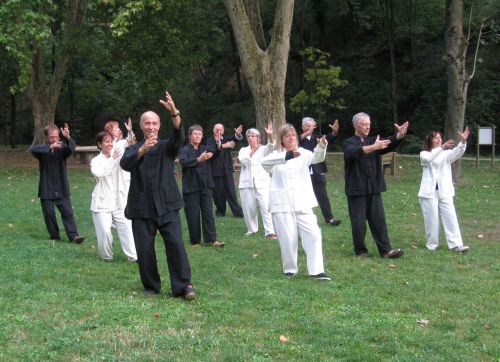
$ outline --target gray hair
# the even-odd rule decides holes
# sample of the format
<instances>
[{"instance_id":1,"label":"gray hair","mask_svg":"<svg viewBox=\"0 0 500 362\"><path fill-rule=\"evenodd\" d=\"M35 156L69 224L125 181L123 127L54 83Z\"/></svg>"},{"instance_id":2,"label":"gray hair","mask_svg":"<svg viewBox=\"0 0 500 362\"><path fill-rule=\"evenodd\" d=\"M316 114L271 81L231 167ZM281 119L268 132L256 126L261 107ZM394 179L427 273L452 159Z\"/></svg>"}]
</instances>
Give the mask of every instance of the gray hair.
<instances>
[{"instance_id":1,"label":"gray hair","mask_svg":"<svg viewBox=\"0 0 500 362\"><path fill-rule=\"evenodd\" d=\"M287 123L285 125L281 126L278 133L280 138L278 143L277 141L275 146L278 151L280 151L283 149L282 140L283 136L287 134L288 132L292 132L295 133L296 136L297 134L295 127L291 124Z\"/></svg>"},{"instance_id":2,"label":"gray hair","mask_svg":"<svg viewBox=\"0 0 500 362\"><path fill-rule=\"evenodd\" d=\"M308 122L312 122L316 123L316 121L311 117L304 117L302 120L302 126L306 126L304 125Z\"/></svg>"},{"instance_id":3,"label":"gray hair","mask_svg":"<svg viewBox=\"0 0 500 362\"><path fill-rule=\"evenodd\" d=\"M254 135L258 137L259 139L260 137L260 132L255 128L250 128L246 131L245 135L247 136L250 135Z\"/></svg>"},{"instance_id":4,"label":"gray hair","mask_svg":"<svg viewBox=\"0 0 500 362\"><path fill-rule=\"evenodd\" d=\"M353 126L356 126L360 119L365 117L370 118L370 117L367 113L361 112L358 113L354 115L352 120Z\"/></svg>"}]
</instances>

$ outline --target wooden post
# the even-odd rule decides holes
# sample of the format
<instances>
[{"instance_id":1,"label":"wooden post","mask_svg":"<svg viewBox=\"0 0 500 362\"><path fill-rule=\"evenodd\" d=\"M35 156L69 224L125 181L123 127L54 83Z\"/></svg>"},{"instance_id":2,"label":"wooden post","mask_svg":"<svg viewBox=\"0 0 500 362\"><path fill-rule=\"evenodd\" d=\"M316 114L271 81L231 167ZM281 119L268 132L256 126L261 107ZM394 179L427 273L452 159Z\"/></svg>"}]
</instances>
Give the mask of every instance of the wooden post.
<instances>
[{"instance_id":1,"label":"wooden post","mask_svg":"<svg viewBox=\"0 0 500 362\"><path fill-rule=\"evenodd\" d=\"M496 147L495 138L495 131L496 127L494 124L492 127L492 167L496 166L495 165L495 145Z\"/></svg>"},{"instance_id":2,"label":"wooden post","mask_svg":"<svg viewBox=\"0 0 500 362\"><path fill-rule=\"evenodd\" d=\"M476 163L476 167L478 170L479 166L479 162L480 144L480 127L478 123L477 128L477 146Z\"/></svg>"}]
</instances>

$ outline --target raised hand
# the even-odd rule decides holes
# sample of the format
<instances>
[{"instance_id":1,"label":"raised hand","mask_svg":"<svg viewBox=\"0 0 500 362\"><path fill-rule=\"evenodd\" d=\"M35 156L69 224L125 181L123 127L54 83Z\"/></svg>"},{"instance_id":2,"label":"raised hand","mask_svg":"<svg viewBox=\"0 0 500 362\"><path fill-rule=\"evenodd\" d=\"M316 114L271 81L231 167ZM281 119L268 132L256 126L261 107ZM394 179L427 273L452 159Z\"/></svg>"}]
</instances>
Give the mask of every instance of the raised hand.
<instances>
[{"instance_id":1,"label":"raised hand","mask_svg":"<svg viewBox=\"0 0 500 362\"><path fill-rule=\"evenodd\" d=\"M274 140L273 133L273 126L271 120L264 129L266 133L268 140L272 142Z\"/></svg>"},{"instance_id":2,"label":"raised hand","mask_svg":"<svg viewBox=\"0 0 500 362\"><path fill-rule=\"evenodd\" d=\"M464 131L463 133L462 131L462 133L458 131L457 133L458 133L461 138L463 143L466 143L468 137L470 133L469 129L467 126Z\"/></svg>"},{"instance_id":3,"label":"raised hand","mask_svg":"<svg viewBox=\"0 0 500 362\"><path fill-rule=\"evenodd\" d=\"M69 127L67 123L65 123L63 128L60 128L60 130L63 136L67 139L71 138L70 137L70 134Z\"/></svg>"},{"instance_id":4,"label":"raised hand","mask_svg":"<svg viewBox=\"0 0 500 362\"><path fill-rule=\"evenodd\" d=\"M124 122L124 124L128 132L131 132L133 127L132 126L132 121L130 117L129 117L127 122Z\"/></svg>"},{"instance_id":5,"label":"raised hand","mask_svg":"<svg viewBox=\"0 0 500 362\"><path fill-rule=\"evenodd\" d=\"M399 140L403 138L406 134L409 126L409 122L407 121L400 126L398 124L394 124L395 127L397 131L396 138Z\"/></svg>"},{"instance_id":6,"label":"raised hand","mask_svg":"<svg viewBox=\"0 0 500 362\"><path fill-rule=\"evenodd\" d=\"M236 135L240 136L243 130L243 125L239 125L238 127L234 129Z\"/></svg>"},{"instance_id":7,"label":"raised hand","mask_svg":"<svg viewBox=\"0 0 500 362\"><path fill-rule=\"evenodd\" d=\"M177 110L174 102L170 94L169 94L167 90L165 93L165 100L161 99L159 101L166 109L170 111L171 114L173 114L177 113Z\"/></svg>"},{"instance_id":8,"label":"raised hand","mask_svg":"<svg viewBox=\"0 0 500 362\"><path fill-rule=\"evenodd\" d=\"M333 136L336 136L338 134L339 128L339 123L337 118L333 123L328 125L332 131Z\"/></svg>"},{"instance_id":9,"label":"raised hand","mask_svg":"<svg viewBox=\"0 0 500 362\"><path fill-rule=\"evenodd\" d=\"M378 150L384 149L388 147L391 142L390 140L380 140L380 136L378 134L376 138L376 139L373 145L374 145L375 149Z\"/></svg>"},{"instance_id":10,"label":"raised hand","mask_svg":"<svg viewBox=\"0 0 500 362\"><path fill-rule=\"evenodd\" d=\"M212 154L214 153L205 151L197 158L198 162L202 162L210 159L214 155Z\"/></svg>"},{"instance_id":11,"label":"raised hand","mask_svg":"<svg viewBox=\"0 0 500 362\"><path fill-rule=\"evenodd\" d=\"M231 149L235 147L235 142L233 141L229 141L225 143L221 146L224 148L231 148Z\"/></svg>"},{"instance_id":12,"label":"raised hand","mask_svg":"<svg viewBox=\"0 0 500 362\"><path fill-rule=\"evenodd\" d=\"M121 152L119 149L115 149L112 156L114 158L112 159L117 159L119 156L120 158Z\"/></svg>"},{"instance_id":13,"label":"raised hand","mask_svg":"<svg viewBox=\"0 0 500 362\"><path fill-rule=\"evenodd\" d=\"M142 153L146 153L147 152L157 144L158 142L156 138L151 137L151 138L146 139L144 143L140 148L140 151L142 148Z\"/></svg>"},{"instance_id":14,"label":"raised hand","mask_svg":"<svg viewBox=\"0 0 500 362\"><path fill-rule=\"evenodd\" d=\"M447 141L442 144L441 147L443 150L452 149L454 145L454 141L455 140L451 139Z\"/></svg>"},{"instance_id":15,"label":"raised hand","mask_svg":"<svg viewBox=\"0 0 500 362\"><path fill-rule=\"evenodd\" d=\"M61 148L63 146L63 142L59 140L58 141L51 143L49 148L52 150L56 148Z\"/></svg>"},{"instance_id":16,"label":"raised hand","mask_svg":"<svg viewBox=\"0 0 500 362\"><path fill-rule=\"evenodd\" d=\"M325 135L321 136L323 137L317 138L317 143L322 143L320 144L327 145L328 143L328 142Z\"/></svg>"}]
</instances>

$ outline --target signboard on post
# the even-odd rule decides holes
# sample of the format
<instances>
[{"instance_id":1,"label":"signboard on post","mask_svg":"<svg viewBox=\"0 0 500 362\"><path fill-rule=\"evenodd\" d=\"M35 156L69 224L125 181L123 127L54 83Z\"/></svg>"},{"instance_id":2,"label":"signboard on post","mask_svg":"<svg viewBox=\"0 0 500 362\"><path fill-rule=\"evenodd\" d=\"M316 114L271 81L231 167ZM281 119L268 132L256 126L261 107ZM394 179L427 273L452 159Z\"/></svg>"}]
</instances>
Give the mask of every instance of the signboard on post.
<instances>
[{"instance_id":1,"label":"signboard on post","mask_svg":"<svg viewBox=\"0 0 500 362\"><path fill-rule=\"evenodd\" d=\"M492 146L492 168L495 163L495 126L487 127L478 127L478 135L477 150L476 163L476 167L479 167L479 153L481 145L487 145Z\"/></svg>"}]
</instances>

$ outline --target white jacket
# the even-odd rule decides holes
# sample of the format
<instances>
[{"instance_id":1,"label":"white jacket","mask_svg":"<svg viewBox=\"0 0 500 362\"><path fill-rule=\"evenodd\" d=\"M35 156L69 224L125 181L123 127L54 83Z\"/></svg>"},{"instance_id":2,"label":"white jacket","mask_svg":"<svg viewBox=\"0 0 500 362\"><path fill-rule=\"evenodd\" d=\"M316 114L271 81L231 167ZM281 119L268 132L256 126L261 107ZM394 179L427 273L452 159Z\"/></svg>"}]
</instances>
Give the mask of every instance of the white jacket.
<instances>
[{"instance_id":1,"label":"white jacket","mask_svg":"<svg viewBox=\"0 0 500 362\"><path fill-rule=\"evenodd\" d=\"M453 150L444 150L440 147L436 147L430 151L421 151L420 153L421 165L423 166L423 170L419 193L418 194L419 197L428 198L434 198L435 196L436 185L437 185L439 198L446 198L455 196L455 191L452 178L451 164L460 158L464 153L467 145L461 141Z\"/></svg>"},{"instance_id":2,"label":"white jacket","mask_svg":"<svg viewBox=\"0 0 500 362\"><path fill-rule=\"evenodd\" d=\"M297 151L301 153L299 157L285 161L286 151L276 151L265 157L262 161L262 165L271 175L271 181L269 201L270 213L285 212L294 212L307 211L318 205L312 186L309 170L310 165L324 161L326 154L326 145L318 143L313 152L300 147Z\"/></svg>"},{"instance_id":3,"label":"white jacket","mask_svg":"<svg viewBox=\"0 0 500 362\"><path fill-rule=\"evenodd\" d=\"M274 150L274 144L269 143L265 146L261 145L251 158L250 155L251 150L249 146L240 149L238 157L241 164L241 168L239 180L239 188L269 188L270 176L262 166L261 163L262 159Z\"/></svg>"},{"instance_id":4,"label":"white jacket","mask_svg":"<svg viewBox=\"0 0 500 362\"><path fill-rule=\"evenodd\" d=\"M125 209L127 200L130 183L130 173L121 169L119 164L122 155L114 160L113 157L106 158L101 152L98 156L94 157L91 162L91 171L96 180L96 185L92 194L92 198L90 210L94 212L110 212Z\"/></svg>"}]
</instances>

